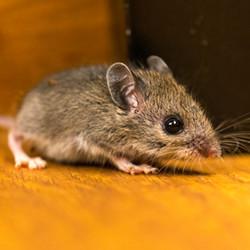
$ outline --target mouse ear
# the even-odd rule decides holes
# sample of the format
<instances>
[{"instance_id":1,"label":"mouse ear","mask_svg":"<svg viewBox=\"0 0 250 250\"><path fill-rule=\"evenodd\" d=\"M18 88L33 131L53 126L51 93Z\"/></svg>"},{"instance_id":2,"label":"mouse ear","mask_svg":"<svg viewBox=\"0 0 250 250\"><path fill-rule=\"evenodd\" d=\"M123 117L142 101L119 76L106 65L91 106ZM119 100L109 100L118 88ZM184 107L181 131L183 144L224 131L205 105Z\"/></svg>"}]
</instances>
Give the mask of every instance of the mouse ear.
<instances>
[{"instance_id":1,"label":"mouse ear","mask_svg":"<svg viewBox=\"0 0 250 250\"><path fill-rule=\"evenodd\" d=\"M139 110L139 107L142 102L142 96L138 88L135 80L132 73L128 67L124 64L119 62L111 65L108 69L106 75L107 83L112 99L116 105L123 109L126 109L130 111L135 112Z\"/></svg>"},{"instance_id":2,"label":"mouse ear","mask_svg":"<svg viewBox=\"0 0 250 250\"><path fill-rule=\"evenodd\" d=\"M162 58L158 57L159 56L152 55L147 58L147 63L150 69L156 71L160 72L161 73L165 73L172 74L172 72Z\"/></svg>"}]
</instances>

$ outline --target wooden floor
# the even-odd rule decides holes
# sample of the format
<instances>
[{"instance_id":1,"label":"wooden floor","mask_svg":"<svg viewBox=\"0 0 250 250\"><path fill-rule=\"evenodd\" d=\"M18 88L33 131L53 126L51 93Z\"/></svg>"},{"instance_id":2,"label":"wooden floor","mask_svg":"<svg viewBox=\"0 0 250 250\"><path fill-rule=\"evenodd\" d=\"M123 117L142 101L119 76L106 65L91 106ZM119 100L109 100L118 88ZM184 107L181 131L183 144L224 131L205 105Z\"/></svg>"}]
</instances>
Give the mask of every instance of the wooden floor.
<instances>
[{"instance_id":1,"label":"wooden floor","mask_svg":"<svg viewBox=\"0 0 250 250\"><path fill-rule=\"evenodd\" d=\"M120 249L233 249L241 250L250 248L250 156L245 156L234 158L227 158L221 162L211 162L203 169L219 169L218 174L195 174L171 173L154 176L131 176L110 168L102 168L86 166L66 166L49 164L48 168L40 171L31 171L26 169L18 170L14 169L12 157L6 145L6 132L0 130L0 249L8 250L41 249L99 249L103 250Z\"/></svg>"},{"instance_id":2,"label":"wooden floor","mask_svg":"<svg viewBox=\"0 0 250 250\"><path fill-rule=\"evenodd\" d=\"M48 168L41 171L19 170L14 169L13 160L7 146L7 132L0 129L0 250L84 249L103 250L157 249L182 250L218 249L235 250L250 249L250 155L237 158L229 158L222 161L210 161L203 164L201 170L212 174L171 173L154 176L131 176L110 168L108 169L86 166L78 167L49 164ZM0 28L0 64L1 68L0 81L0 114L13 114L21 96L42 77L52 72L82 64L110 62L123 59L126 53L124 43L118 37L119 30L115 27L121 15L113 15L110 6L119 1L62 0L51 1L7 0L0 3L0 20L2 24ZM199 170L198 166L192 165L193 169Z\"/></svg>"}]
</instances>

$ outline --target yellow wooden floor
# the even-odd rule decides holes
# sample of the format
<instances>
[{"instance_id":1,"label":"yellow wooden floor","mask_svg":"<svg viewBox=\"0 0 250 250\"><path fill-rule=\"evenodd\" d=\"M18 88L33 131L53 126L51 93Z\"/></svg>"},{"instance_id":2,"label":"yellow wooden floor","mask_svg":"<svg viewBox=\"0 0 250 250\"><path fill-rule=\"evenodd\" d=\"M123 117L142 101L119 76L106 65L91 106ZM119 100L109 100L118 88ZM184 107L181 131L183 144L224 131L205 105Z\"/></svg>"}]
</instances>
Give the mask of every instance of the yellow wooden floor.
<instances>
[{"instance_id":1,"label":"yellow wooden floor","mask_svg":"<svg viewBox=\"0 0 250 250\"><path fill-rule=\"evenodd\" d=\"M93 249L98 250L125 249L210 249L250 249L250 156L245 156L234 158L228 158L218 164L209 163L209 168L217 167L220 171L216 174L202 175L170 173L153 176L131 176L112 169L107 169L95 167L78 167L49 164L48 168L41 171L19 170L14 169L12 157L6 146L6 132L0 130L0 249L6 250L53 249Z\"/></svg>"},{"instance_id":2,"label":"yellow wooden floor","mask_svg":"<svg viewBox=\"0 0 250 250\"><path fill-rule=\"evenodd\" d=\"M12 157L7 147L7 132L0 129L0 250L58 250L74 249L95 250L166 249L170 250L183 249L227 249L250 249L250 156L243 156L239 158L229 158L222 162L208 162L203 165L203 171L210 172L216 168L214 175L169 174L154 176L130 176L115 170L95 167L78 167L49 164L47 169L40 171L18 170L14 169ZM1 40L0 53L1 57L0 92L0 114L14 114L16 104L22 95L42 77L55 71L87 63L98 63L119 61L125 57L126 48L122 24L122 11L112 10L117 2L117 8L122 9L122 1L61 0L57 1L6 0L0 2Z\"/></svg>"}]
</instances>

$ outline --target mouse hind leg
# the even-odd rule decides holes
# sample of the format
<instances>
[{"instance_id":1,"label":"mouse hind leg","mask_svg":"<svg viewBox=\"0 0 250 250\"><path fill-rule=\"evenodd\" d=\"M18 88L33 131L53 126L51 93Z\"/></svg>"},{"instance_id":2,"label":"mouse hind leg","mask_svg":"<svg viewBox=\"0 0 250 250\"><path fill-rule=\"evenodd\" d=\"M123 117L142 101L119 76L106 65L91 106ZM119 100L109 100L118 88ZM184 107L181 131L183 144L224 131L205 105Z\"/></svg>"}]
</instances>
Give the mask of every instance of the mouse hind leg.
<instances>
[{"instance_id":1,"label":"mouse hind leg","mask_svg":"<svg viewBox=\"0 0 250 250\"><path fill-rule=\"evenodd\" d=\"M40 169L45 167L46 165L46 161L39 157L29 157L24 151L22 147L22 143L24 139L23 135L13 130L11 130L8 135L8 144L11 151L14 157L15 161L15 167L18 168L22 167L26 167L30 169Z\"/></svg>"}]
</instances>

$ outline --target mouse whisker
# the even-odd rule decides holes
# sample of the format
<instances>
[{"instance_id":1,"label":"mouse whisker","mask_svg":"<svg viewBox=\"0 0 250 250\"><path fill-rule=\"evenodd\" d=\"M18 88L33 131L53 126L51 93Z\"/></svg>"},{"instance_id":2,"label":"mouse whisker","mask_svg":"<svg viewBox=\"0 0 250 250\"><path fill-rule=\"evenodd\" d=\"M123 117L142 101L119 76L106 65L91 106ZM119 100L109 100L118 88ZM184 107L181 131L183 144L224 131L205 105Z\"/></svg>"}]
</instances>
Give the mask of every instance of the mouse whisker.
<instances>
[{"instance_id":1,"label":"mouse whisker","mask_svg":"<svg viewBox=\"0 0 250 250\"><path fill-rule=\"evenodd\" d=\"M242 142L241 140L237 140L237 138L233 138L235 139L228 139L221 142L221 146L224 151L225 149L230 153L235 153L239 151L239 150L243 150L244 151L249 152L249 147L245 144L249 144L248 140L246 143L246 141Z\"/></svg>"},{"instance_id":2,"label":"mouse whisker","mask_svg":"<svg viewBox=\"0 0 250 250\"><path fill-rule=\"evenodd\" d=\"M243 115L230 120L224 121L220 123L216 128L215 126L215 131L218 132L222 132L228 129L232 128L236 128L241 126L244 125L248 124L250 121L249 113Z\"/></svg>"}]
</instances>

